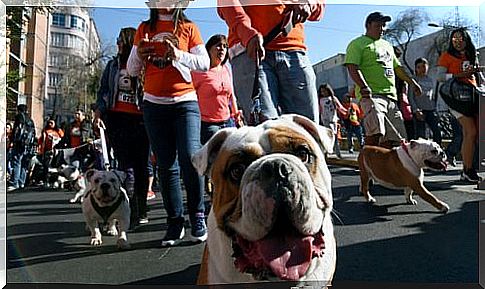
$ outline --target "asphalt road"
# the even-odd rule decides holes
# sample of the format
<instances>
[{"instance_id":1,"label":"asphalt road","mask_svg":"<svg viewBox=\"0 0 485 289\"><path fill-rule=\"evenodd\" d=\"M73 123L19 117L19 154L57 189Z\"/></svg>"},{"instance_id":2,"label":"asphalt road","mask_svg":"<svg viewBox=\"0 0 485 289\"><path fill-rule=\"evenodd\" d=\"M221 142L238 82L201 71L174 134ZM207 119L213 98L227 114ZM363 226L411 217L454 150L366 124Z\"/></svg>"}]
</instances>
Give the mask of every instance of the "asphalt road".
<instances>
[{"instance_id":1,"label":"asphalt road","mask_svg":"<svg viewBox=\"0 0 485 289\"><path fill-rule=\"evenodd\" d=\"M337 242L337 266L333 283L358 281L373 282L452 283L478 283L479 261L478 255L479 201L485 199L485 194L456 181L459 177L459 170L450 171L443 175L426 175L425 184L439 198L449 204L450 212L443 215L417 197L418 204L414 206L405 204L402 192L385 189L374 185L373 190L377 205L368 205L358 193L358 173L355 169L330 166L333 178L333 189L335 213L334 219ZM21 283L119 284L195 284L204 245L185 242L180 246L172 248L160 248L160 242L166 228L164 212L159 193L156 199L149 201L149 223L128 234L133 250L120 252L116 248L115 237L105 236L101 247L90 247L89 234L85 229L80 204L69 204L72 193L61 191L44 191L32 189L7 193L7 280L8 284Z\"/></svg>"}]
</instances>

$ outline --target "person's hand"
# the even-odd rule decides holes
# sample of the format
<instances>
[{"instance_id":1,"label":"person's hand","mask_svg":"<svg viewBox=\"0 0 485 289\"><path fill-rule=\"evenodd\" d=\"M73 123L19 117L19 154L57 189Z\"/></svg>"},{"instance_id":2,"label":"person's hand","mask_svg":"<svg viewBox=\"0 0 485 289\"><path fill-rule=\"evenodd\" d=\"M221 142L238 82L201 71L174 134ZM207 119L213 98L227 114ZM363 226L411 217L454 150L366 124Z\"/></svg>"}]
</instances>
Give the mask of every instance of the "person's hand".
<instances>
[{"instance_id":1,"label":"person's hand","mask_svg":"<svg viewBox=\"0 0 485 289\"><path fill-rule=\"evenodd\" d=\"M292 19L292 23L295 24L300 23L304 23L308 18L311 14L311 5L308 3L304 4L297 4L287 5L286 7L286 11L291 11L293 12Z\"/></svg>"},{"instance_id":2,"label":"person's hand","mask_svg":"<svg viewBox=\"0 0 485 289\"><path fill-rule=\"evenodd\" d=\"M415 115L417 120L422 121L426 120L425 119L424 115L422 111L416 111Z\"/></svg>"},{"instance_id":3,"label":"person's hand","mask_svg":"<svg viewBox=\"0 0 485 289\"><path fill-rule=\"evenodd\" d=\"M163 41L163 42L166 46L167 50L165 57L166 55L166 60L170 61L172 60L176 60L180 59L181 54L182 54L181 50L178 49L176 45L171 39L165 38Z\"/></svg>"},{"instance_id":4,"label":"person's hand","mask_svg":"<svg viewBox=\"0 0 485 289\"><path fill-rule=\"evenodd\" d=\"M149 57L157 55L155 53L155 47L152 42L148 39L148 35L146 33L145 38L141 39L138 45L137 49L137 53L140 58L144 61L148 59Z\"/></svg>"},{"instance_id":5,"label":"person's hand","mask_svg":"<svg viewBox=\"0 0 485 289\"><path fill-rule=\"evenodd\" d=\"M96 108L93 120L93 125L95 130L99 130L99 128L107 129L106 128L104 124L104 123L101 118L101 112L97 109Z\"/></svg>"},{"instance_id":6,"label":"person's hand","mask_svg":"<svg viewBox=\"0 0 485 289\"><path fill-rule=\"evenodd\" d=\"M371 87L365 86L360 89L360 93L363 99L364 98L370 98L372 96L372 92L370 88Z\"/></svg>"},{"instance_id":7,"label":"person's hand","mask_svg":"<svg viewBox=\"0 0 485 289\"><path fill-rule=\"evenodd\" d=\"M258 34L249 40L249 41L246 48L247 52L249 58L255 60L259 58L258 60L263 60L265 56L265 50L263 46L263 38L261 34Z\"/></svg>"}]
</instances>

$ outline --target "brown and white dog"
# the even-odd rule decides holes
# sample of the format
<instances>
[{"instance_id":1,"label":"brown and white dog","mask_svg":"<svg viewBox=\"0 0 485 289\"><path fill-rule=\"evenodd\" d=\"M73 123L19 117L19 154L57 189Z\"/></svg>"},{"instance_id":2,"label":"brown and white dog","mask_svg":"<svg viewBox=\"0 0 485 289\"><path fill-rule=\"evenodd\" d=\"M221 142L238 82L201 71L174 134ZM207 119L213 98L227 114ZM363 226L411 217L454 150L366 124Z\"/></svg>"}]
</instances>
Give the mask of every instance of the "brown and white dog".
<instances>
[{"instance_id":1,"label":"brown and white dog","mask_svg":"<svg viewBox=\"0 0 485 289\"><path fill-rule=\"evenodd\" d=\"M369 180L372 179L385 187L393 189L404 189L405 198L407 202L414 205L417 203L412 196L414 192L441 212L445 213L449 210L449 206L437 198L429 191L425 188L423 183L424 177L423 168L427 167L433 170L446 170L446 155L440 146L436 143L428 140L419 139L417 140L412 140L408 143L402 143L401 146L390 149L374 146L364 146L360 153L358 158L360 173L360 191L364 196L367 202L373 203L377 201L369 192Z\"/></svg>"},{"instance_id":2,"label":"brown and white dog","mask_svg":"<svg viewBox=\"0 0 485 289\"><path fill-rule=\"evenodd\" d=\"M126 192L122 185L127 175L123 172L114 170L106 171L91 169L85 173L86 180L89 182L87 191L82 202L82 210L86 223L90 230L91 234L91 239L90 244L93 246L98 246L102 244L102 237L99 225L103 223L109 223L109 227L108 234L113 235L118 235L117 245L119 249L130 249L130 244L128 243L126 233L130 224L130 209L129 200ZM116 225L119 225L119 233Z\"/></svg>"},{"instance_id":3,"label":"brown and white dog","mask_svg":"<svg viewBox=\"0 0 485 289\"><path fill-rule=\"evenodd\" d=\"M331 186L331 176L324 158L324 151L330 152L333 145L333 134L331 130L318 126L307 118L296 115L284 115L278 119L267 121L255 127L227 128L219 131L193 156L192 161L199 173L209 175L214 185L211 210L208 217L208 236L197 284L214 284L286 280L296 281L318 281L325 285L329 284L333 276L336 260L336 247L332 223L330 214L333 206Z\"/></svg>"}]
</instances>

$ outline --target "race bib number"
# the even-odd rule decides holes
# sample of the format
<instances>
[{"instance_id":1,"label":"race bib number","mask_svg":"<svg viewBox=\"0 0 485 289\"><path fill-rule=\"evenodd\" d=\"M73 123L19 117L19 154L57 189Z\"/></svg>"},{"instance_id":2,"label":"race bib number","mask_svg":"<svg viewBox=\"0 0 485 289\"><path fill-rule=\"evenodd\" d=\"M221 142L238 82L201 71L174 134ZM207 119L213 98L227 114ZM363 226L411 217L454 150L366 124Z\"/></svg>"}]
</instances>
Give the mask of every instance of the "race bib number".
<instances>
[{"instance_id":1,"label":"race bib number","mask_svg":"<svg viewBox=\"0 0 485 289\"><path fill-rule=\"evenodd\" d=\"M121 91L119 92L118 101L126 103L135 104L136 102L136 98L134 94L132 94L125 92Z\"/></svg>"},{"instance_id":2,"label":"race bib number","mask_svg":"<svg viewBox=\"0 0 485 289\"><path fill-rule=\"evenodd\" d=\"M394 77L394 70L391 68L385 68L384 71L386 77L389 78Z\"/></svg>"}]
</instances>

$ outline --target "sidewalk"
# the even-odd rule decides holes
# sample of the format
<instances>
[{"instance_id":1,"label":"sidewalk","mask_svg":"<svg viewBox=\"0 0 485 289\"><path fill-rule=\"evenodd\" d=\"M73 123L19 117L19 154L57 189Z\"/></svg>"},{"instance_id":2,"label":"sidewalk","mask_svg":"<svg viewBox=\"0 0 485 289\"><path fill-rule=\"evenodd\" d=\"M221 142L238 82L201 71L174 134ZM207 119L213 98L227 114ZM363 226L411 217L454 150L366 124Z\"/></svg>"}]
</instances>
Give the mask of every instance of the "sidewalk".
<instances>
[{"instance_id":1,"label":"sidewalk","mask_svg":"<svg viewBox=\"0 0 485 289\"><path fill-rule=\"evenodd\" d=\"M450 189L461 192L470 193L478 193L485 194L485 189L478 189L478 185L471 184L467 182L460 180L460 174L463 168L461 161L456 161L456 167L448 166L447 171L441 172L425 171L425 176L424 181L433 183L438 185L440 182L445 183L450 186ZM331 165L348 167L358 169L359 168L357 159L359 154L359 150L355 150L353 154L351 154L346 150L341 150L341 158L338 158L335 154L331 154L327 156L327 164ZM482 172L478 174L485 178L485 173Z\"/></svg>"}]
</instances>

